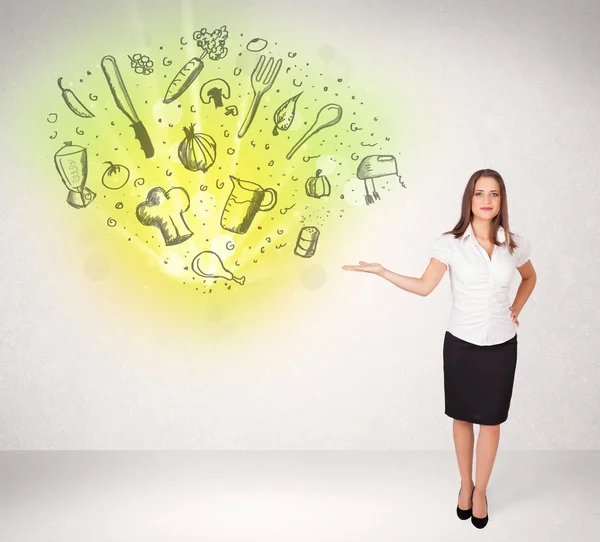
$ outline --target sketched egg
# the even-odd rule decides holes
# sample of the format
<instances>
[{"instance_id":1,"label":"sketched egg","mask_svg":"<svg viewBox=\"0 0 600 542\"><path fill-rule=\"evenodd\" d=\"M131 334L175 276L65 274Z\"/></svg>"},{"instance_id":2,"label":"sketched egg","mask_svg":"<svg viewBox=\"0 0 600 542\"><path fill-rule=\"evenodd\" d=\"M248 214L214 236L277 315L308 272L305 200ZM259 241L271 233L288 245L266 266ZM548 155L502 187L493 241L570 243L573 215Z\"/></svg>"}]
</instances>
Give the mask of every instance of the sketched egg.
<instances>
[{"instance_id":1,"label":"sketched egg","mask_svg":"<svg viewBox=\"0 0 600 542\"><path fill-rule=\"evenodd\" d=\"M247 50L253 52L259 52L263 50L267 47L268 43L267 41L261 38L253 38L246 46Z\"/></svg>"}]
</instances>

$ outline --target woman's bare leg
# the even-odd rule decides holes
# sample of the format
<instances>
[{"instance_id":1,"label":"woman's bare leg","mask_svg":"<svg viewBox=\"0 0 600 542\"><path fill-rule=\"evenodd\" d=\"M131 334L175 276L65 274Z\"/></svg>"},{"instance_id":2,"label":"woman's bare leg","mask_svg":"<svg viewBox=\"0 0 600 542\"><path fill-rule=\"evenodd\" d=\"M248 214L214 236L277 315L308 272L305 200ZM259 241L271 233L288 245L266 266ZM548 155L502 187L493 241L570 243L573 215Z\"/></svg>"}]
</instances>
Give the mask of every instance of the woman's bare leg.
<instances>
[{"instance_id":1,"label":"woman's bare leg","mask_svg":"<svg viewBox=\"0 0 600 542\"><path fill-rule=\"evenodd\" d=\"M456 453L461 479L461 490L459 495L458 506L465 510L471 508L471 497L474 484L472 478L473 455L474 449L474 435L473 424L469 422L453 419L453 434Z\"/></svg>"},{"instance_id":2,"label":"woman's bare leg","mask_svg":"<svg viewBox=\"0 0 600 542\"><path fill-rule=\"evenodd\" d=\"M480 425L479 435L477 441L477 456L475 492L473 498L473 515L480 518L485 517L487 513L485 495L497 452L500 435L500 425Z\"/></svg>"}]
</instances>

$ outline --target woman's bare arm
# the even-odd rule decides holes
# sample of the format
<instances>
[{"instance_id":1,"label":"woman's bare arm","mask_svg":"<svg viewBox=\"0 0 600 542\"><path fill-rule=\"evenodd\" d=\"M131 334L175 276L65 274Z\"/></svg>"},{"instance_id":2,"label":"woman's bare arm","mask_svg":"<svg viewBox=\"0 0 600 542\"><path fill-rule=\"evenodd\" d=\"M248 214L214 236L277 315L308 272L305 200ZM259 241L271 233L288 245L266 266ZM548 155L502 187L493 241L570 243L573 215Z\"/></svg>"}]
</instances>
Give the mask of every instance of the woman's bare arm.
<instances>
[{"instance_id":1,"label":"woman's bare arm","mask_svg":"<svg viewBox=\"0 0 600 542\"><path fill-rule=\"evenodd\" d=\"M445 264L433 257L421 278L404 276L387 269L380 264L376 263L369 263L361 261L359 265L344 265L342 269L366 272L378 275L390 282L402 290L425 297L435 289L441 280L447 268Z\"/></svg>"}]
</instances>

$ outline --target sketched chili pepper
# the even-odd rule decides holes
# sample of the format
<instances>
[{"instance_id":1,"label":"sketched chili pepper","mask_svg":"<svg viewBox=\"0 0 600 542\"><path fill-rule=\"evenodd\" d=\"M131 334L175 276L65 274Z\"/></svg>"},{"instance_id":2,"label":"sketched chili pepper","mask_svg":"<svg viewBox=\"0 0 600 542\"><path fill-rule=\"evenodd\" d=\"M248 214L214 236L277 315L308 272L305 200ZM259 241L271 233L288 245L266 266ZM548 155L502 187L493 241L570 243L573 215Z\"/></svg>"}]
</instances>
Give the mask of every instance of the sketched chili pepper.
<instances>
[{"instance_id":1,"label":"sketched chili pepper","mask_svg":"<svg viewBox=\"0 0 600 542\"><path fill-rule=\"evenodd\" d=\"M69 89L64 89L61 82L62 81L62 77L58 79L58 85L62 92L62 97L66 104L72 112L81 117L86 118L90 118L95 117L80 101L73 92Z\"/></svg>"}]
</instances>

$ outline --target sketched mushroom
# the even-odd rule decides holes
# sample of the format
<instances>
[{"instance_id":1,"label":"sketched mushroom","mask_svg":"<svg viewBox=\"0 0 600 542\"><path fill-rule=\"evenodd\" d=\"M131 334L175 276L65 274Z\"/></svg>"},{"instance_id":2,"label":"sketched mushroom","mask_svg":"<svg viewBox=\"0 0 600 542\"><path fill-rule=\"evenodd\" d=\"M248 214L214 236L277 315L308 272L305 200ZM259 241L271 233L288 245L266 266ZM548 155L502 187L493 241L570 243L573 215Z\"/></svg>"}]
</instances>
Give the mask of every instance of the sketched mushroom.
<instances>
[{"instance_id":1,"label":"sketched mushroom","mask_svg":"<svg viewBox=\"0 0 600 542\"><path fill-rule=\"evenodd\" d=\"M398 173L395 157L391 155L370 155L363 158L357 170L357 178L364 181L365 190L366 192L365 199L367 205L381 199L375 188L374 178L386 177L392 175L398 177L403 187L401 177ZM373 196L370 195L366 180L371 180Z\"/></svg>"},{"instance_id":2,"label":"sketched mushroom","mask_svg":"<svg viewBox=\"0 0 600 542\"><path fill-rule=\"evenodd\" d=\"M222 79L217 78L206 82L202 87L200 93L200 97L203 103L209 104L211 100L213 101L215 108L223 106L223 99L229 99L230 95L230 88L227 82Z\"/></svg>"}]
</instances>

